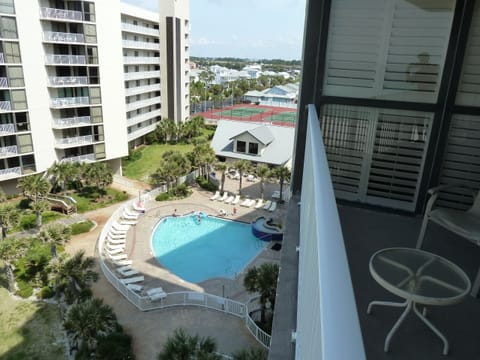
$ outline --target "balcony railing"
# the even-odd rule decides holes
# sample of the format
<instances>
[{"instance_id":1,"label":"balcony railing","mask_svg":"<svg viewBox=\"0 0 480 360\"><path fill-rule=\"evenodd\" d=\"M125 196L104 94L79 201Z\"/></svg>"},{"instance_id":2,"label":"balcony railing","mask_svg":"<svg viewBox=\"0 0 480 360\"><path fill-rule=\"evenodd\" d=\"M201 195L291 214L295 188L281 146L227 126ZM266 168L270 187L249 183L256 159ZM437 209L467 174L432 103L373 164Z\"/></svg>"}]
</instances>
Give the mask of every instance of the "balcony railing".
<instances>
[{"instance_id":1,"label":"balcony railing","mask_svg":"<svg viewBox=\"0 0 480 360\"><path fill-rule=\"evenodd\" d=\"M354 360L365 360L365 354L343 237L328 165L317 114L314 106L309 104L303 179L301 194L299 247L298 294L296 340L296 358L327 360L331 359ZM349 346L345 346L347 340Z\"/></svg>"},{"instance_id":2,"label":"balcony railing","mask_svg":"<svg viewBox=\"0 0 480 360\"><path fill-rule=\"evenodd\" d=\"M121 26L122 30L127 31L144 34L155 36L159 36L159 30L157 29L147 28L142 26L124 23L123 22Z\"/></svg>"},{"instance_id":3,"label":"balcony railing","mask_svg":"<svg viewBox=\"0 0 480 360\"><path fill-rule=\"evenodd\" d=\"M158 57L142 57L128 56L124 56L123 59L124 64L159 64L160 62L160 58Z\"/></svg>"},{"instance_id":4,"label":"balcony railing","mask_svg":"<svg viewBox=\"0 0 480 360\"><path fill-rule=\"evenodd\" d=\"M7 135L15 133L15 125L13 124L0 124L0 135Z\"/></svg>"},{"instance_id":5,"label":"balcony railing","mask_svg":"<svg viewBox=\"0 0 480 360\"><path fill-rule=\"evenodd\" d=\"M49 82L51 86L69 86L84 85L88 85L88 77L81 76L63 76L61 77L49 77Z\"/></svg>"},{"instance_id":6,"label":"balcony railing","mask_svg":"<svg viewBox=\"0 0 480 360\"><path fill-rule=\"evenodd\" d=\"M14 168L9 168L0 170L0 180L4 180L22 175L22 172L21 167L12 167Z\"/></svg>"},{"instance_id":7,"label":"balcony railing","mask_svg":"<svg viewBox=\"0 0 480 360\"><path fill-rule=\"evenodd\" d=\"M91 135L88 135L84 136L80 136L76 137L64 138L56 139L56 143L57 147L61 147L61 148L80 145L91 144L93 141L93 136Z\"/></svg>"},{"instance_id":8,"label":"balcony railing","mask_svg":"<svg viewBox=\"0 0 480 360\"><path fill-rule=\"evenodd\" d=\"M146 113L135 116L129 119L127 119L127 126L131 126L156 117L161 116L161 111L162 110L158 109L151 112Z\"/></svg>"},{"instance_id":9,"label":"balcony railing","mask_svg":"<svg viewBox=\"0 0 480 360\"><path fill-rule=\"evenodd\" d=\"M41 18L48 19L70 20L75 21L82 21L83 19L82 13L78 11L69 10L52 8L45 7L41 7L40 10L40 14Z\"/></svg>"},{"instance_id":10,"label":"balcony railing","mask_svg":"<svg viewBox=\"0 0 480 360\"><path fill-rule=\"evenodd\" d=\"M160 82L155 84L139 86L134 87L125 89L125 92L126 96L130 96L149 92L156 91L161 91L161 86Z\"/></svg>"},{"instance_id":11,"label":"balcony railing","mask_svg":"<svg viewBox=\"0 0 480 360\"><path fill-rule=\"evenodd\" d=\"M91 118L90 116L82 116L80 117L61 118L55 119L53 121L53 127L56 128L64 128L81 126L85 125L89 125L92 123Z\"/></svg>"},{"instance_id":12,"label":"balcony railing","mask_svg":"<svg viewBox=\"0 0 480 360\"><path fill-rule=\"evenodd\" d=\"M60 162L66 163L71 162L91 162L95 161L95 154L93 153L89 154L88 154L71 157L63 158Z\"/></svg>"},{"instance_id":13,"label":"balcony railing","mask_svg":"<svg viewBox=\"0 0 480 360\"><path fill-rule=\"evenodd\" d=\"M0 101L0 111L10 111L11 109L11 102L9 101Z\"/></svg>"},{"instance_id":14,"label":"balcony railing","mask_svg":"<svg viewBox=\"0 0 480 360\"><path fill-rule=\"evenodd\" d=\"M148 42L144 42L131 40L123 40L123 47L128 48L136 48L154 50L160 50L160 46L159 43Z\"/></svg>"},{"instance_id":15,"label":"balcony railing","mask_svg":"<svg viewBox=\"0 0 480 360\"><path fill-rule=\"evenodd\" d=\"M82 55L47 55L46 58L46 64L49 65L82 65L87 63L86 61L86 57Z\"/></svg>"},{"instance_id":16,"label":"balcony railing","mask_svg":"<svg viewBox=\"0 0 480 360\"><path fill-rule=\"evenodd\" d=\"M0 88L7 88L8 86L8 79L5 77L0 77Z\"/></svg>"},{"instance_id":17,"label":"balcony railing","mask_svg":"<svg viewBox=\"0 0 480 360\"><path fill-rule=\"evenodd\" d=\"M160 71L149 71L147 72L136 72L128 73L124 74L124 80L134 80L138 79L155 78L159 78L160 76Z\"/></svg>"},{"instance_id":18,"label":"balcony railing","mask_svg":"<svg viewBox=\"0 0 480 360\"><path fill-rule=\"evenodd\" d=\"M72 97L60 98L52 99L51 102L51 107L56 108L69 107L81 105L89 105L89 98L88 96L86 97Z\"/></svg>"},{"instance_id":19,"label":"balcony railing","mask_svg":"<svg viewBox=\"0 0 480 360\"><path fill-rule=\"evenodd\" d=\"M85 43L84 35L83 34L75 33L53 32L49 31L44 31L43 35L44 41L51 42L72 43Z\"/></svg>"},{"instance_id":20,"label":"balcony railing","mask_svg":"<svg viewBox=\"0 0 480 360\"><path fill-rule=\"evenodd\" d=\"M138 109L144 107L160 103L161 99L160 97L155 97L151 98L138 101L133 102L128 104L127 105L126 107L127 111L130 111Z\"/></svg>"},{"instance_id":21,"label":"balcony railing","mask_svg":"<svg viewBox=\"0 0 480 360\"><path fill-rule=\"evenodd\" d=\"M18 148L15 144L14 146L0 147L0 158L6 158L4 157L14 156L18 154Z\"/></svg>"},{"instance_id":22,"label":"balcony railing","mask_svg":"<svg viewBox=\"0 0 480 360\"><path fill-rule=\"evenodd\" d=\"M2 53L0 53L0 63L5 63L4 56L4 54Z\"/></svg>"}]
</instances>

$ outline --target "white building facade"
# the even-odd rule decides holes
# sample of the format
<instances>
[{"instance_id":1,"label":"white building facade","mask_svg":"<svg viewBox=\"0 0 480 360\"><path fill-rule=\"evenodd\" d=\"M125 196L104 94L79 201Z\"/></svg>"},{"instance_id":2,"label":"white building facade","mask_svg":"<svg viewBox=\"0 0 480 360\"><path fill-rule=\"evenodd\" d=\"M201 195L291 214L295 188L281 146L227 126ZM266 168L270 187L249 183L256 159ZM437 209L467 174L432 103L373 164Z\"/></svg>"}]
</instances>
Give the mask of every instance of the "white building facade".
<instances>
[{"instance_id":1,"label":"white building facade","mask_svg":"<svg viewBox=\"0 0 480 360\"><path fill-rule=\"evenodd\" d=\"M121 173L121 157L128 155L128 145L137 145L149 132L153 131L162 117L162 111L168 111L167 92L161 97L160 42L167 41L160 30L161 15L113 1L94 1L40 0L36 1L0 0L0 185L7 193L14 192L18 177L43 172L55 162L88 161L107 161L115 173ZM188 104L188 94L184 89L182 109ZM186 86L183 74L180 85Z\"/></svg>"}]
</instances>

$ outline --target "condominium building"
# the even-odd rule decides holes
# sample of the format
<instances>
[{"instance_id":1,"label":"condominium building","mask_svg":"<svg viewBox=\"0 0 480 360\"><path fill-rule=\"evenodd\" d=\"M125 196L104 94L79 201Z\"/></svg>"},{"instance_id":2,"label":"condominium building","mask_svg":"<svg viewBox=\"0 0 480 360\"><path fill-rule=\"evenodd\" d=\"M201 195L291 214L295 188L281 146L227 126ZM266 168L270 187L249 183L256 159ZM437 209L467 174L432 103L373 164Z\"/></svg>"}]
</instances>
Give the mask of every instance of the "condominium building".
<instances>
[{"instance_id":1,"label":"condominium building","mask_svg":"<svg viewBox=\"0 0 480 360\"><path fill-rule=\"evenodd\" d=\"M176 20L174 8L163 6L159 14L124 4L118 0L100 1L37 0L33 1L0 0L0 186L7 192L14 192L19 177L44 171L56 161L107 161L115 173L121 173L121 158L128 154L128 146L134 146L144 141L145 135L154 130L158 122L170 113L175 121L185 121L188 108L188 92L180 88L189 84L185 82L188 59L188 1L163 0L159 3L182 4L179 32L183 36L175 43L182 46L180 54L187 59L173 62L177 66L183 65L166 78L170 72L163 68L165 80L162 81L161 65L171 66L170 62L161 58L172 53L160 50L161 43L170 43L173 38L159 28L163 18ZM179 86L173 93L175 100L168 100L169 92L165 90L162 97L162 83ZM175 77L180 74L180 81Z\"/></svg>"}]
</instances>

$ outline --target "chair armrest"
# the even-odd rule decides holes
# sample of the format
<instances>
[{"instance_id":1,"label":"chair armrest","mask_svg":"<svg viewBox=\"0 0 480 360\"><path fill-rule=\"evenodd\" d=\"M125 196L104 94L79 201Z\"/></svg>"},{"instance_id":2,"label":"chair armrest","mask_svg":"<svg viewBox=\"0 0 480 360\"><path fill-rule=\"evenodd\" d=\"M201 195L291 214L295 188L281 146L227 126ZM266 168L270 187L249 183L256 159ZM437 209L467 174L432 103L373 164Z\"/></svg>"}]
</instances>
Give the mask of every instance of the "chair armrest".
<instances>
[{"instance_id":1,"label":"chair armrest","mask_svg":"<svg viewBox=\"0 0 480 360\"><path fill-rule=\"evenodd\" d=\"M441 185L431 188L427 191L427 194L430 195L430 199L428 200L427 205L425 210L425 214L428 214L432 209L434 204L437 199L440 192L441 191L448 189L455 188L461 188L466 189L471 191L473 196L475 196L477 190L473 189L470 187L464 185L458 184L444 184L446 185Z\"/></svg>"}]
</instances>

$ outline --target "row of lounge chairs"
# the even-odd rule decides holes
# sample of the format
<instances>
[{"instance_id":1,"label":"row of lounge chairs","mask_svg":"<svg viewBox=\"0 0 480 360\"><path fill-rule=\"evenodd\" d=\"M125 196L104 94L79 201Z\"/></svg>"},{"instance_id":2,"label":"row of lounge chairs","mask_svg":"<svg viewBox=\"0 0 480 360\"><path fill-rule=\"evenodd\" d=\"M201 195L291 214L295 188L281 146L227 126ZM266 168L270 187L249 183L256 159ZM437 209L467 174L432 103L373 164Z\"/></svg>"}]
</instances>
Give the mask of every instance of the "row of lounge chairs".
<instances>
[{"instance_id":1,"label":"row of lounge chairs","mask_svg":"<svg viewBox=\"0 0 480 360\"><path fill-rule=\"evenodd\" d=\"M231 195L230 196L228 192L224 192L223 195L220 195L220 191L216 191L216 192L211 198L210 196L210 200L214 201L215 200L229 204L235 205L239 203L240 201L240 195L238 195L234 196L233 194Z\"/></svg>"},{"instance_id":2,"label":"row of lounge chairs","mask_svg":"<svg viewBox=\"0 0 480 360\"><path fill-rule=\"evenodd\" d=\"M259 209L263 207L263 209L272 212L276 210L277 204L275 201L271 201L269 200L264 203L262 199L256 199L258 200L250 199L246 199L238 205L245 207L254 207L255 209ZM240 201L240 195L233 196L233 195L228 196L228 192L224 192L222 196L220 195L220 191L216 191L216 193L209 199L215 202L215 200L234 205L238 204Z\"/></svg>"}]
</instances>

